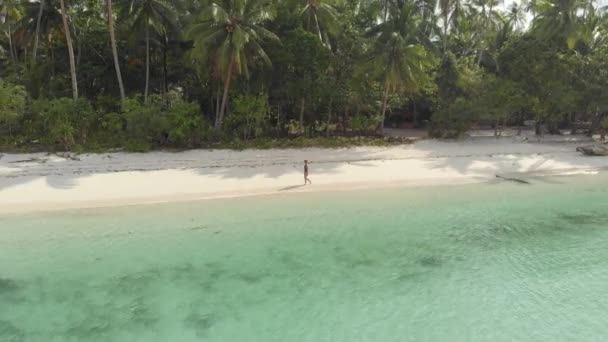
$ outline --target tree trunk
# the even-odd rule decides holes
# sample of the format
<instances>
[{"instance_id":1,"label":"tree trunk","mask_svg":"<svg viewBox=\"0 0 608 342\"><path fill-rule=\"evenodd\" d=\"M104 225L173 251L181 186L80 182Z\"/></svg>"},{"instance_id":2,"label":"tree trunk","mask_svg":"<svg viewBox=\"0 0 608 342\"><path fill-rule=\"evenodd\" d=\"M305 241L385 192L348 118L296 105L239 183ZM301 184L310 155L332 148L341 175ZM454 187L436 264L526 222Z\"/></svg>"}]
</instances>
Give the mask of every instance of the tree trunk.
<instances>
[{"instance_id":1,"label":"tree trunk","mask_svg":"<svg viewBox=\"0 0 608 342\"><path fill-rule=\"evenodd\" d=\"M113 12L112 5L112 0L107 0L108 29L110 34L111 45L114 63L117 78L120 92L121 100L125 101L125 91L119 62L115 35L114 26Z\"/></svg>"},{"instance_id":2,"label":"tree trunk","mask_svg":"<svg viewBox=\"0 0 608 342\"><path fill-rule=\"evenodd\" d=\"M316 13L314 16L317 32L319 39L322 44L324 44L321 31L320 25Z\"/></svg>"},{"instance_id":3,"label":"tree trunk","mask_svg":"<svg viewBox=\"0 0 608 342\"><path fill-rule=\"evenodd\" d=\"M148 96L149 92L150 70L150 45L149 28L149 24L147 20L146 21L146 29L145 33L146 35L145 39L146 47L146 67L145 85L144 98L144 102L147 103Z\"/></svg>"},{"instance_id":4,"label":"tree trunk","mask_svg":"<svg viewBox=\"0 0 608 342\"><path fill-rule=\"evenodd\" d=\"M277 105L277 130L280 134L281 128L281 107L279 102Z\"/></svg>"},{"instance_id":5,"label":"tree trunk","mask_svg":"<svg viewBox=\"0 0 608 342\"><path fill-rule=\"evenodd\" d=\"M448 20L449 14L446 13L444 16L443 29L444 29L443 44L443 52L444 56L447 52L448 44L448 33L449 27Z\"/></svg>"},{"instance_id":6,"label":"tree trunk","mask_svg":"<svg viewBox=\"0 0 608 342\"><path fill-rule=\"evenodd\" d=\"M220 84L218 84L217 91L215 109L215 121L216 123L219 119L219 116L221 104L221 96L222 96Z\"/></svg>"},{"instance_id":7,"label":"tree trunk","mask_svg":"<svg viewBox=\"0 0 608 342\"><path fill-rule=\"evenodd\" d=\"M517 136L520 136L522 132L522 128L524 124L524 119L525 119L523 111L522 112L517 114L519 114L519 120L518 127Z\"/></svg>"},{"instance_id":8,"label":"tree trunk","mask_svg":"<svg viewBox=\"0 0 608 342\"><path fill-rule=\"evenodd\" d=\"M219 134L221 133L222 126L226 109L231 81L234 64L234 58L232 58L229 65L225 81L225 84L220 114L215 123L214 130L215 139L219 138Z\"/></svg>"},{"instance_id":9,"label":"tree trunk","mask_svg":"<svg viewBox=\"0 0 608 342\"><path fill-rule=\"evenodd\" d=\"M607 113L603 113L597 112L594 118L591 123L591 126L589 127L588 136L591 137L601 128L603 120Z\"/></svg>"},{"instance_id":10,"label":"tree trunk","mask_svg":"<svg viewBox=\"0 0 608 342\"><path fill-rule=\"evenodd\" d=\"M383 20L385 23L388 19L388 16L389 4L388 0L385 0L384 2L383 9L384 11L383 16Z\"/></svg>"},{"instance_id":11,"label":"tree trunk","mask_svg":"<svg viewBox=\"0 0 608 342\"><path fill-rule=\"evenodd\" d=\"M304 131L304 115L305 103L305 99L303 96L301 99L301 105L299 121L299 127L298 131L299 135L302 135Z\"/></svg>"},{"instance_id":12,"label":"tree trunk","mask_svg":"<svg viewBox=\"0 0 608 342\"><path fill-rule=\"evenodd\" d=\"M7 21L8 27L7 38L8 36L9 47L11 60L14 64L16 61L16 56L12 40L12 30L10 22L10 17L9 19L8 14L7 12L5 19Z\"/></svg>"},{"instance_id":13,"label":"tree trunk","mask_svg":"<svg viewBox=\"0 0 608 342\"><path fill-rule=\"evenodd\" d=\"M41 21L44 10L45 2L45 0L40 0L39 12L38 13L36 25L35 38L32 58L33 56L33 62L36 62L37 56L37 52L39 44L39 40Z\"/></svg>"},{"instance_id":14,"label":"tree trunk","mask_svg":"<svg viewBox=\"0 0 608 342\"><path fill-rule=\"evenodd\" d=\"M167 61L167 47L166 44L164 48L163 46L163 83L164 93L168 93L168 84L167 77L168 72Z\"/></svg>"},{"instance_id":15,"label":"tree trunk","mask_svg":"<svg viewBox=\"0 0 608 342\"><path fill-rule=\"evenodd\" d=\"M383 135L384 133L384 129L386 114L387 104L388 100L389 90L388 84L385 84L385 86L382 104L382 111L381 116L382 114L382 119L380 129L381 134Z\"/></svg>"},{"instance_id":16,"label":"tree trunk","mask_svg":"<svg viewBox=\"0 0 608 342\"><path fill-rule=\"evenodd\" d=\"M483 56L483 50L484 49L480 50L477 63L478 66L481 66L481 64Z\"/></svg>"},{"instance_id":17,"label":"tree trunk","mask_svg":"<svg viewBox=\"0 0 608 342\"><path fill-rule=\"evenodd\" d=\"M76 59L76 71L79 72L80 68L82 52L82 39L76 35L75 34L74 38L77 42ZM76 27L75 30L76 32Z\"/></svg>"},{"instance_id":18,"label":"tree trunk","mask_svg":"<svg viewBox=\"0 0 608 342\"><path fill-rule=\"evenodd\" d=\"M330 135L330 126L332 118L332 113L333 97L330 97L329 103L328 106L328 118L326 128L326 137L329 137Z\"/></svg>"},{"instance_id":19,"label":"tree trunk","mask_svg":"<svg viewBox=\"0 0 608 342\"><path fill-rule=\"evenodd\" d=\"M51 61L51 72L52 76L55 76L56 75L56 71L55 60L54 50L51 45L52 41L51 39L48 39L47 43L47 52L50 57Z\"/></svg>"},{"instance_id":20,"label":"tree trunk","mask_svg":"<svg viewBox=\"0 0 608 342\"><path fill-rule=\"evenodd\" d=\"M416 103L416 99L414 97L413 102L413 128L417 128L418 126L417 124L418 120L418 116Z\"/></svg>"},{"instance_id":21,"label":"tree trunk","mask_svg":"<svg viewBox=\"0 0 608 342\"><path fill-rule=\"evenodd\" d=\"M72 84L73 98L78 100L78 86L77 81L75 61L71 35L69 28L66 8L64 0L60 0L60 4L62 15L63 24L65 33L66 42L68 50L71 78Z\"/></svg>"}]
</instances>

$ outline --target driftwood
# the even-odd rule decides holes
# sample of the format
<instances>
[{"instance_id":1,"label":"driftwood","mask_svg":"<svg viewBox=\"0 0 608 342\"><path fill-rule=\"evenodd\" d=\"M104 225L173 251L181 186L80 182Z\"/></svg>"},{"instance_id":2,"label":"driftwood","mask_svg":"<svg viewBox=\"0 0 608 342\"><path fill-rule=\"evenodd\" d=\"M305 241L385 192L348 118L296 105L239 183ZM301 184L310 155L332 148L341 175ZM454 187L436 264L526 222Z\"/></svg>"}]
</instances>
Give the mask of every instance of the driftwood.
<instances>
[{"instance_id":1,"label":"driftwood","mask_svg":"<svg viewBox=\"0 0 608 342\"><path fill-rule=\"evenodd\" d=\"M63 152L65 153L56 153L55 155L62 158L74 161L80 161L80 158L77 157L68 152Z\"/></svg>"},{"instance_id":2,"label":"driftwood","mask_svg":"<svg viewBox=\"0 0 608 342\"><path fill-rule=\"evenodd\" d=\"M496 175L496 178L500 178L501 179L518 183L523 184L532 184L529 182L521 179L505 177L498 175Z\"/></svg>"},{"instance_id":3,"label":"driftwood","mask_svg":"<svg viewBox=\"0 0 608 342\"><path fill-rule=\"evenodd\" d=\"M584 155L591 156L608 156L608 145L588 145L590 146L585 146L577 147L576 151L583 153Z\"/></svg>"}]
</instances>

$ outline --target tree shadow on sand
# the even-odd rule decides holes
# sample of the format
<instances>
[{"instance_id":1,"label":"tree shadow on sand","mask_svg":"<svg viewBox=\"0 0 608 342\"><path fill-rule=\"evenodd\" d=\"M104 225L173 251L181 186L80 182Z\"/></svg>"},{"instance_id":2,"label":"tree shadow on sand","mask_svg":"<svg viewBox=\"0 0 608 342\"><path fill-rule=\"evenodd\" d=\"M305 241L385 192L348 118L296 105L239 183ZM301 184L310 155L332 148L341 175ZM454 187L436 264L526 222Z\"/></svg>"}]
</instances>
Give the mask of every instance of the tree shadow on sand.
<instances>
[{"instance_id":1,"label":"tree shadow on sand","mask_svg":"<svg viewBox=\"0 0 608 342\"><path fill-rule=\"evenodd\" d=\"M51 189L69 190L78 186L79 180L90 176L126 172L144 172L168 170L190 171L202 176L218 177L222 179L251 179L259 176L277 178L287 175L303 174L303 163L305 159L311 161L310 168L312 174L325 174L338 173L344 164L350 164L359 167L373 167L372 161L386 159L382 149L342 149L260 150L232 151L195 150L180 152L152 152L145 154L117 153L109 154L84 154L72 159L61 156L44 153L5 155L0 159L0 190L43 179ZM294 190L298 187L287 187L281 191Z\"/></svg>"},{"instance_id":2,"label":"tree shadow on sand","mask_svg":"<svg viewBox=\"0 0 608 342\"><path fill-rule=\"evenodd\" d=\"M301 185L296 185L285 187L278 190L280 191L288 191L293 190L304 187L305 185L303 184L299 184Z\"/></svg>"}]
</instances>

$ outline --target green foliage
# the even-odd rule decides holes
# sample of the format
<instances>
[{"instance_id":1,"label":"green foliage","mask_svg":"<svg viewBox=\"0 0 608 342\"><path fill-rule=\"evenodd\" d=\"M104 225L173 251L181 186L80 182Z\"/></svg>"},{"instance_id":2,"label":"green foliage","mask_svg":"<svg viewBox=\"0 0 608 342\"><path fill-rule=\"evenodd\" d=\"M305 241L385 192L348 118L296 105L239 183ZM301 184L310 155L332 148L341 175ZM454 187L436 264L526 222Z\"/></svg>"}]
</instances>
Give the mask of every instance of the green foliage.
<instances>
[{"instance_id":1,"label":"green foliage","mask_svg":"<svg viewBox=\"0 0 608 342\"><path fill-rule=\"evenodd\" d=\"M303 96L308 97L316 95L318 83L327 69L330 55L328 50L324 47L315 35L302 29L298 29L288 33L282 44L289 53L288 61L290 73L286 76L290 77L290 81L289 95L294 98L298 99Z\"/></svg>"},{"instance_id":2,"label":"green foliage","mask_svg":"<svg viewBox=\"0 0 608 342\"><path fill-rule=\"evenodd\" d=\"M169 109L168 118L168 135L169 143L174 146L182 146L190 148L200 146L202 142L211 138L212 134L211 125L204 120L198 104L180 101L173 103Z\"/></svg>"},{"instance_id":3,"label":"green foliage","mask_svg":"<svg viewBox=\"0 0 608 342\"><path fill-rule=\"evenodd\" d=\"M101 116L99 125L100 131L104 134L109 138L115 139L123 136L124 128L125 124L123 115L116 113L108 113Z\"/></svg>"},{"instance_id":4,"label":"green foliage","mask_svg":"<svg viewBox=\"0 0 608 342\"><path fill-rule=\"evenodd\" d=\"M224 76L232 63L235 69L235 74L249 76L249 61L255 57L259 58L268 65L272 64L261 44L264 39L279 40L275 34L261 26L262 21L272 18L273 12L269 1L263 0L236 0L224 2L213 3L202 11L199 20L195 22L188 33L190 37L194 39L196 51L203 61L210 58Z\"/></svg>"},{"instance_id":5,"label":"green foliage","mask_svg":"<svg viewBox=\"0 0 608 342\"><path fill-rule=\"evenodd\" d=\"M131 141L126 141L125 147L124 147L127 152L131 152L142 153L149 152L153 147L152 145L146 142L129 140Z\"/></svg>"},{"instance_id":6,"label":"green foliage","mask_svg":"<svg viewBox=\"0 0 608 342\"><path fill-rule=\"evenodd\" d=\"M228 119L227 126L234 132L242 132L241 138L245 141L249 140L249 139L261 136L264 130L264 126L267 119L269 110L268 105L268 98L266 95L258 96L251 96L241 95L234 99L234 107L231 115Z\"/></svg>"},{"instance_id":7,"label":"green foliage","mask_svg":"<svg viewBox=\"0 0 608 342\"><path fill-rule=\"evenodd\" d=\"M481 83L479 97L476 102L478 106L477 110L479 114L479 118L495 122L507 120L511 114L520 113L530 106L525 93L512 81L498 78L490 74L485 77Z\"/></svg>"},{"instance_id":8,"label":"green foliage","mask_svg":"<svg viewBox=\"0 0 608 342\"><path fill-rule=\"evenodd\" d=\"M581 93L575 86L579 77L574 72L579 59L563 53L546 42L537 39L531 36L525 36L511 42L504 48L499 57L502 73L505 78L515 83L524 93L528 99L528 106L525 111L531 113L533 118L543 122L550 122L558 120L566 113L573 111L579 101Z\"/></svg>"},{"instance_id":9,"label":"green foliage","mask_svg":"<svg viewBox=\"0 0 608 342\"><path fill-rule=\"evenodd\" d=\"M74 146L87 143L87 135L96 114L89 102L83 99L75 100L68 98L60 98L49 101L45 100L38 100L33 107L39 110L37 113L42 123L45 134L41 135L46 143L52 146L60 146L66 150L71 150Z\"/></svg>"},{"instance_id":10,"label":"green foliage","mask_svg":"<svg viewBox=\"0 0 608 342\"><path fill-rule=\"evenodd\" d=\"M383 124L376 115L386 112L391 124L413 121L416 126L429 119L434 136L459 136L472 125L505 122L518 125L529 119L554 127L574 121L592 122L596 131L608 112L608 16L595 1L549 0L512 4L508 9L497 3L478 0L407 1L265 0L197 1L142 0L114 1L115 44L127 99L122 104L109 41L106 1L65 1L76 56L78 87L82 101L74 103L62 98L70 96L70 69L59 1L47 0L43 8L38 1L0 0L4 20L0 24L0 131L3 147L28 149L78 148L98 150L118 148L141 151L157 148L189 148L210 145L212 122L217 136L236 146L249 146L274 138L305 134L310 137L374 133ZM144 88L151 94L144 102L136 96ZM530 11L531 23L525 23L526 9Z\"/></svg>"},{"instance_id":11,"label":"green foliage","mask_svg":"<svg viewBox=\"0 0 608 342\"><path fill-rule=\"evenodd\" d=\"M351 118L351 127L353 131L362 134L368 134L372 132L375 132L381 123L383 119L381 115L371 115L357 114Z\"/></svg>"},{"instance_id":12,"label":"green foliage","mask_svg":"<svg viewBox=\"0 0 608 342\"><path fill-rule=\"evenodd\" d=\"M210 126L204 121L199 106L194 103L185 102L177 93L171 93L164 96L155 95L150 97L148 103L144 103L138 98L128 98L122 104L122 109L126 124L126 131L129 141L148 144L152 146L174 146L193 147L200 146L201 141L210 137Z\"/></svg>"},{"instance_id":13,"label":"green foliage","mask_svg":"<svg viewBox=\"0 0 608 342\"><path fill-rule=\"evenodd\" d=\"M22 117L24 113L27 96L24 87L5 82L0 79L0 129L10 135L12 135L16 125Z\"/></svg>"},{"instance_id":14,"label":"green foliage","mask_svg":"<svg viewBox=\"0 0 608 342\"><path fill-rule=\"evenodd\" d=\"M371 28L367 35L375 39L372 55L372 72L376 73L383 85L389 92L401 89L411 93L417 91L420 85L425 82L428 76L428 72L434 65L435 60L425 47L427 41L421 30L422 21L420 16L416 14L415 4L406 2L401 8L394 8L389 20L380 23Z\"/></svg>"},{"instance_id":15,"label":"green foliage","mask_svg":"<svg viewBox=\"0 0 608 342\"><path fill-rule=\"evenodd\" d=\"M479 118L484 105L479 98L482 88L483 70L480 68L469 59L463 59L457 62L452 54L448 54L443 60L439 70L437 79L439 96L439 109L433 116L433 120L430 132L430 136L441 138L454 138L459 136L468 130L473 123Z\"/></svg>"},{"instance_id":16,"label":"green foliage","mask_svg":"<svg viewBox=\"0 0 608 342\"><path fill-rule=\"evenodd\" d=\"M429 133L430 137L443 138L457 138L467 131L478 117L478 111L472 104L472 102L462 97L457 97L452 103L444 104L440 109L433 117L433 121Z\"/></svg>"},{"instance_id":17,"label":"green foliage","mask_svg":"<svg viewBox=\"0 0 608 342\"><path fill-rule=\"evenodd\" d=\"M329 138L323 137L308 138L304 137L299 137L292 139L277 139L263 138L244 141L236 139L229 143L226 143L215 147L239 150L250 149L280 149L321 147L322 148L339 148L361 146L386 146L392 144L403 144L400 142L391 143L387 140L382 138L372 137L359 136L355 137L333 137Z\"/></svg>"},{"instance_id":18,"label":"green foliage","mask_svg":"<svg viewBox=\"0 0 608 342\"><path fill-rule=\"evenodd\" d=\"M152 96L149 103L145 104L140 99L134 98L125 99L122 103L121 109L126 121L126 132L130 140L135 141L153 144L160 144L162 135L167 126L167 120L160 106L163 106L162 99L157 96Z\"/></svg>"}]
</instances>

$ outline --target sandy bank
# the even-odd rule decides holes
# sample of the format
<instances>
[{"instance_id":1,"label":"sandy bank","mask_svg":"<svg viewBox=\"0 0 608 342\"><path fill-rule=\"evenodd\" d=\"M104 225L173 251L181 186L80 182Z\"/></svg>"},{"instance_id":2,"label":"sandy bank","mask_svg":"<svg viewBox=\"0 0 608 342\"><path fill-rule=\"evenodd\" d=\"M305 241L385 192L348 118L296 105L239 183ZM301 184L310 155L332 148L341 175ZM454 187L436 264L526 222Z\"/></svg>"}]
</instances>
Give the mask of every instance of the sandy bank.
<instances>
[{"instance_id":1,"label":"sandy bank","mask_svg":"<svg viewBox=\"0 0 608 342\"><path fill-rule=\"evenodd\" d=\"M458 142L420 141L413 145L383 148L369 147L342 149L219 151L156 152L144 154L113 153L80 155L78 160L72 160L53 155L35 154L3 155L0 159L0 212L5 213L74 208L108 206L262 194L332 190L361 187L379 187L391 185L422 185L476 182L494 179L496 174L533 173L565 173L608 168L608 158L584 157L574 150L580 143L566 141L536 142L519 141L514 138L477 138ZM313 185L303 187L302 162L305 158L313 162L310 167Z\"/></svg>"}]
</instances>

